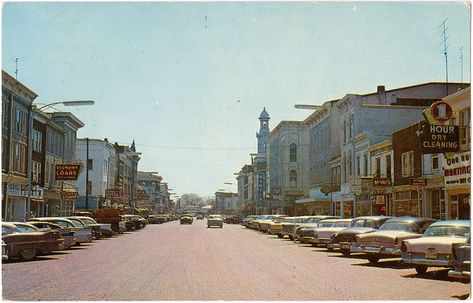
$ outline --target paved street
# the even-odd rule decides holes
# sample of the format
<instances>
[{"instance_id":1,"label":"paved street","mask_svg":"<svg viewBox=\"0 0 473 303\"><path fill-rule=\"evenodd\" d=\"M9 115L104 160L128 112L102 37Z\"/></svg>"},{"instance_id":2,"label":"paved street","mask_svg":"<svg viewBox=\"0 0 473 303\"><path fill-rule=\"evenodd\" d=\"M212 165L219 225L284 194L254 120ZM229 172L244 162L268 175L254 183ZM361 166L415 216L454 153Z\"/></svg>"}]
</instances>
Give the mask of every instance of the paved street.
<instances>
[{"instance_id":1,"label":"paved street","mask_svg":"<svg viewBox=\"0 0 473 303\"><path fill-rule=\"evenodd\" d=\"M3 264L3 298L9 300L316 300L443 300L465 298L470 292L470 284L449 280L446 276L446 271L432 269L422 277L416 275L414 270L400 266L397 261L383 261L377 266L372 266L361 255L344 258L335 253L328 253L323 249L298 244L272 236L264 235L237 225L225 224L223 229L206 227L205 220L195 220L193 225L181 225L176 221L159 225L149 225L143 230L100 241L46 257L34 262L12 262Z\"/></svg>"}]
</instances>

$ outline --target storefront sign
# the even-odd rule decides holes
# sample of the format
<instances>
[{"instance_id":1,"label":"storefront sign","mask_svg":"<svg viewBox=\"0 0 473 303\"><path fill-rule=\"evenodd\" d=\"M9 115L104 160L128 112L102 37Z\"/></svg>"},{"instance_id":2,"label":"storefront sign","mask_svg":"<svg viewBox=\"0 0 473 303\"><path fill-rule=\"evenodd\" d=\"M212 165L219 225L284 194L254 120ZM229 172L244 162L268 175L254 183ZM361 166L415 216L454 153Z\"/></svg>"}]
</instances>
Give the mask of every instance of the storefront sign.
<instances>
[{"instance_id":1,"label":"storefront sign","mask_svg":"<svg viewBox=\"0 0 473 303\"><path fill-rule=\"evenodd\" d=\"M123 195L123 190L120 188L110 188L105 190L105 194L106 198L115 198L122 197Z\"/></svg>"},{"instance_id":2,"label":"storefront sign","mask_svg":"<svg viewBox=\"0 0 473 303\"><path fill-rule=\"evenodd\" d=\"M61 199L64 200L76 200L78 197L78 192L71 192L65 191L61 191Z\"/></svg>"},{"instance_id":3,"label":"storefront sign","mask_svg":"<svg viewBox=\"0 0 473 303\"><path fill-rule=\"evenodd\" d=\"M391 180L386 178L374 178L373 181L373 185L376 186L391 186Z\"/></svg>"},{"instance_id":4,"label":"storefront sign","mask_svg":"<svg viewBox=\"0 0 473 303\"><path fill-rule=\"evenodd\" d=\"M410 184L416 186L423 186L427 185L427 180L422 178L419 178L415 179L410 179Z\"/></svg>"},{"instance_id":5,"label":"storefront sign","mask_svg":"<svg viewBox=\"0 0 473 303\"><path fill-rule=\"evenodd\" d=\"M372 195L376 196L381 195L382 195L386 194L386 190L382 189L373 189L372 191Z\"/></svg>"},{"instance_id":6,"label":"storefront sign","mask_svg":"<svg viewBox=\"0 0 473 303\"><path fill-rule=\"evenodd\" d=\"M417 136L421 142L422 146L422 154L440 153L455 152L459 151L459 127L452 125L434 125L423 122L420 123L416 132Z\"/></svg>"},{"instance_id":7,"label":"storefront sign","mask_svg":"<svg viewBox=\"0 0 473 303\"><path fill-rule=\"evenodd\" d=\"M77 180L80 173L81 165L75 164L56 164L55 167L55 179L58 180Z\"/></svg>"},{"instance_id":8,"label":"storefront sign","mask_svg":"<svg viewBox=\"0 0 473 303\"><path fill-rule=\"evenodd\" d=\"M257 206L263 207L264 205L263 199L264 185L264 171L259 171L256 173L257 183Z\"/></svg>"},{"instance_id":9,"label":"storefront sign","mask_svg":"<svg viewBox=\"0 0 473 303\"><path fill-rule=\"evenodd\" d=\"M471 181L471 153L469 152L465 152L457 154L451 159L443 159L443 166L445 185L446 188L452 187L456 187L461 186L470 187Z\"/></svg>"},{"instance_id":10,"label":"storefront sign","mask_svg":"<svg viewBox=\"0 0 473 303\"><path fill-rule=\"evenodd\" d=\"M17 196L26 196L26 190L23 190L22 185L16 184L8 184L8 186L7 191L8 195Z\"/></svg>"}]
</instances>

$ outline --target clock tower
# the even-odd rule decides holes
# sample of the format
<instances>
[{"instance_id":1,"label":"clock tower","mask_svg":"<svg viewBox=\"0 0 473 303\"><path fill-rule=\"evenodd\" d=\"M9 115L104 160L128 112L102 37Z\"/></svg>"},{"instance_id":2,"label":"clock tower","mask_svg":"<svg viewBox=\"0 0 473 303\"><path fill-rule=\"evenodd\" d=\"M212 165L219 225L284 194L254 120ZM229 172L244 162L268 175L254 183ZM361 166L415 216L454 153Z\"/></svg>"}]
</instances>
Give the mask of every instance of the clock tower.
<instances>
[{"instance_id":1,"label":"clock tower","mask_svg":"<svg viewBox=\"0 0 473 303\"><path fill-rule=\"evenodd\" d=\"M257 152L261 154L263 154L266 152L266 148L269 136L269 122L270 118L268 113L267 112L264 108L260 115L259 119L260 121L260 129L258 133L256 133L256 136L258 140L258 147Z\"/></svg>"}]
</instances>

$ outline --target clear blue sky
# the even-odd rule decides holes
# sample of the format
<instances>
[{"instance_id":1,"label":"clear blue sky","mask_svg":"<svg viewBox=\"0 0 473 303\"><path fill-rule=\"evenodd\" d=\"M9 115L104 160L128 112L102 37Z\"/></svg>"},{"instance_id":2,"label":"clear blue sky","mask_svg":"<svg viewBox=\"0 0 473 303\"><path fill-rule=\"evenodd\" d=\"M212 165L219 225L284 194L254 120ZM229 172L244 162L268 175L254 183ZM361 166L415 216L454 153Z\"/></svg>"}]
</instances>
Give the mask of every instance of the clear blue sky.
<instances>
[{"instance_id":1,"label":"clear blue sky","mask_svg":"<svg viewBox=\"0 0 473 303\"><path fill-rule=\"evenodd\" d=\"M319 2L291 3L287 2L185 3L154 2L132 3L19 3L11 2L3 5L2 69L15 76L15 58L19 58L18 79L39 95L36 102L45 103L61 100L94 99L97 105L91 107L79 107L70 110L87 125L79 131L79 137L107 138L114 143L130 144L134 138L138 149L142 154L139 170L158 171L178 194L195 193L206 196L221 188L235 191L237 187L222 184L226 182L236 183L233 173L251 161L249 154L256 151L256 132L259 127L258 116L265 105L271 117L270 128L274 128L281 120L302 120L311 112L293 108L296 103L318 104L352 93L374 92L377 85L385 85L387 89L431 81L445 81L445 69L439 25L448 17L449 81L460 81L460 46L464 54L464 81L470 81L470 57L469 8L462 2L337 3Z\"/></svg>"}]
</instances>

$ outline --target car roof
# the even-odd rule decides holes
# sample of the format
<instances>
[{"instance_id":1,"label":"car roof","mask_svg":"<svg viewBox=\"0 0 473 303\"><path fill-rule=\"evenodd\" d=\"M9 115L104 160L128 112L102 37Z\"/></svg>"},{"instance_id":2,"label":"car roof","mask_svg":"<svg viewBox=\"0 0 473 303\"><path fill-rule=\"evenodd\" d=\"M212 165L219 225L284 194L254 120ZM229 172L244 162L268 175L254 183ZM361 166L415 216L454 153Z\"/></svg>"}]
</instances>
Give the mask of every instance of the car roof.
<instances>
[{"instance_id":1,"label":"car roof","mask_svg":"<svg viewBox=\"0 0 473 303\"><path fill-rule=\"evenodd\" d=\"M394 217L388 216L359 216L361 217L357 217L353 218L353 220L357 220L361 219L368 220L366 219L373 220L380 220L384 219L389 220L387 219L391 219Z\"/></svg>"},{"instance_id":2,"label":"car roof","mask_svg":"<svg viewBox=\"0 0 473 303\"><path fill-rule=\"evenodd\" d=\"M67 222L72 223L72 221L64 217L40 217L36 218L32 218L29 220L34 221L45 221L58 220Z\"/></svg>"},{"instance_id":3,"label":"car roof","mask_svg":"<svg viewBox=\"0 0 473 303\"><path fill-rule=\"evenodd\" d=\"M444 220L442 221L438 221L431 224L430 227L441 226L459 226L470 227L471 223L471 221L469 220Z\"/></svg>"},{"instance_id":4,"label":"car roof","mask_svg":"<svg viewBox=\"0 0 473 303\"><path fill-rule=\"evenodd\" d=\"M399 222L417 223L422 222L433 222L437 221L435 219L420 217L402 216L404 217L395 217L390 219L386 221L386 223Z\"/></svg>"}]
</instances>

